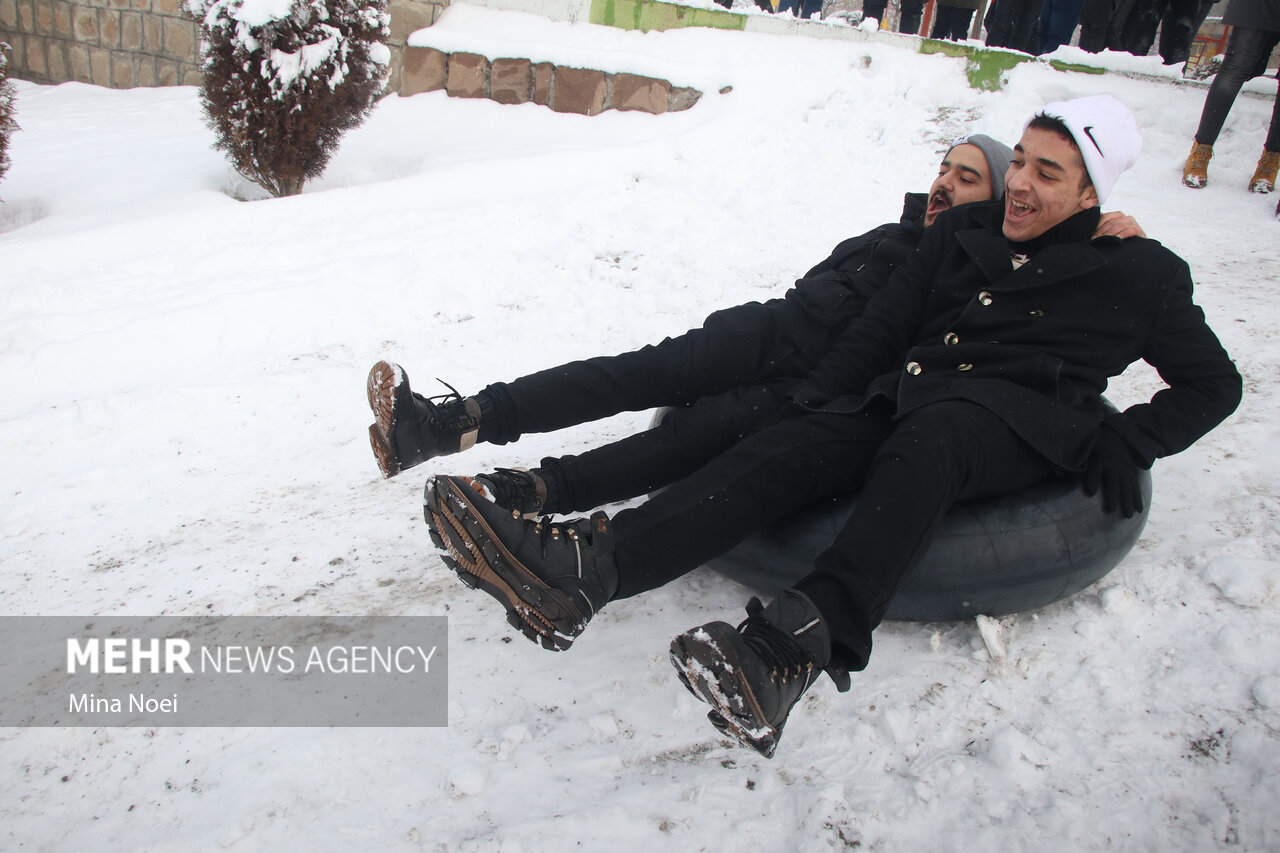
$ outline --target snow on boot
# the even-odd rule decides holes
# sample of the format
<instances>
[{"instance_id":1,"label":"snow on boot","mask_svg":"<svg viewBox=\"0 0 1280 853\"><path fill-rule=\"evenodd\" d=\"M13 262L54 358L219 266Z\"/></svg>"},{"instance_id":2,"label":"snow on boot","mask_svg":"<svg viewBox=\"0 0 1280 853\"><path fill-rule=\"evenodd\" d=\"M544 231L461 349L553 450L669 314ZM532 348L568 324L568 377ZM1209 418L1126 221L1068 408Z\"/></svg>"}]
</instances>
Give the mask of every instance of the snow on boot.
<instances>
[{"instance_id":1,"label":"snow on boot","mask_svg":"<svg viewBox=\"0 0 1280 853\"><path fill-rule=\"evenodd\" d=\"M1184 185L1194 188L1201 188L1207 185L1207 165L1213 154L1212 145L1205 145L1194 141L1190 152L1185 163L1182 181Z\"/></svg>"},{"instance_id":2,"label":"snow on boot","mask_svg":"<svg viewBox=\"0 0 1280 853\"><path fill-rule=\"evenodd\" d=\"M1280 151L1269 151L1264 149L1261 155L1249 184L1249 189L1256 193L1271 193L1275 188L1277 173L1280 169Z\"/></svg>"},{"instance_id":3,"label":"snow on boot","mask_svg":"<svg viewBox=\"0 0 1280 853\"><path fill-rule=\"evenodd\" d=\"M541 513L549 502L548 482L537 473L525 469L499 468L491 473L478 475L473 479L476 486L482 488L484 495L499 507L524 516L532 516Z\"/></svg>"},{"instance_id":4,"label":"snow on boot","mask_svg":"<svg viewBox=\"0 0 1280 853\"><path fill-rule=\"evenodd\" d=\"M548 517L538 521L524 519L485 499L472 480L463 477L443 476L428 480L424 497L426 519L433 543L444 552L443 560L466 585L486 592L506 607L508 623L545 649L560 651L568 649L600 608L610 600L618 588L618 573L614 562L613 529L606 514L598 511L591 518L552 523Z\"/></svg>"},{"instance_id":5,"label":"snow on boot","mask_svg":"<svg viewBox=\"0 0 1280 853\"><path fill-rule=\"evenodd\" d=\"M813 602L802 593L787 590L766 608L754 597L747 605L748 618L735 629L725 622L712 622L678 636L671 644L670 655L680 680L697 697L713 707L707 716L716 728L767 757L772 757L790 711L830 662L831 646L828 630ZM847 690L847 680L839 686Z\"/></svg>"},{"instance_id":6,"label":"snow on boot","mask_svg":"<svg viewBox=\"0 0 1280 853\"><path fill-rule=\"evenodd\" d=\"M369 428L371 447L384 478L390 478L429 459L466 450L475 444L478 432L481 410L476 398L464 398L451 388L452 394L430 399L412 392L407 375L400 366L380 360L372 368L367 379L367 397L376 421Z\"/></svg>"}]
</instances>

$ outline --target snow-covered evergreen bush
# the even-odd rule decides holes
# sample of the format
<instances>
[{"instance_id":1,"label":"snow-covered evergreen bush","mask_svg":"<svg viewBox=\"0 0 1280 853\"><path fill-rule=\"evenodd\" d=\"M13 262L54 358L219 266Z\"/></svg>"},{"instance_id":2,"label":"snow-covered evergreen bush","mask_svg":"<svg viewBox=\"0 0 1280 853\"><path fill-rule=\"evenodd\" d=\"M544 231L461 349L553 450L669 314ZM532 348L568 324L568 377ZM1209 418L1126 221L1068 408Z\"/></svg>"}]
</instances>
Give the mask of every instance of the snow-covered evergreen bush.
<instances>
[{"instance_id":1,"label":"snow-covered evergreen bush","mask_svg":"<svg viewBox=\"0 0 1280 853\"><path fill-rule=\"evenodd\" d=\"M8 62L7 53L10 47L7 43L0 42L0 179L2 179L10 164L10 159L8 151L11 135L19 129L13 117L14 109L14 88L7 75L7 66Z\"/></svg>"},{"instance_id":2,"label":"snow-covered evergreen bush","mask_svg":"<svg viewBox=\"0 0 1280 853\"><path fill-rule=\"evenodd\" d=\"M342 135L365 120L385 82L391 53L384 42L390 32L385 0L187 0L187 7L200 24L203 79L201 97L207 120L217 137L214 147L226 152L236 170L277 197L298 194L306 180L320 175L337 148Z\"/></svg>"}]
</instances>

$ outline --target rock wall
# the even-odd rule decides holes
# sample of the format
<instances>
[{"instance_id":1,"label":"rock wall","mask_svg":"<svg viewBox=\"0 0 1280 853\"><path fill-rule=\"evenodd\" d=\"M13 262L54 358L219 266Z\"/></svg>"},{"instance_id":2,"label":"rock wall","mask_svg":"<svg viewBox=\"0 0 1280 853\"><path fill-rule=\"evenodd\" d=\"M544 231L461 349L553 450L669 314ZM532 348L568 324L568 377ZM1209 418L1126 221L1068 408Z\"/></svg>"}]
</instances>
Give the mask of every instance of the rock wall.
<instances>
[{"instance_id":1,"label":"rock wall","mask_svg":"<svg viewBox=\"0 0 1280 853\"><path fill-rule=\"evenodd\" d=\"M0 0L0 41L10 45L8 74L14 78L49 84L73 81L115 88L199 84L198 27L182 7L181 0ZM390 0L392 65L388 91L398 91L400 70L409 33L433 25L450 0Z\"/></svg>"},{"instance_id":2,"label":"rock wall","mask_svg":"<svg viewBox=\"0 0 1280 853\"><path fill-rule=\"evenodd\" d=\"M609 109L642 111L656 114L687 109L697 102L701 93L693 89L673 86L667 80L630 74L561 66L519 58L496 58L491 60L479 54L463 52L446 53L433 48L410 46L405 50L399 88L400 95L409 95L444 89L451 97L486 98L505 104L536 103L558 112L594 115Z\"/></svg>"}]
</instances>

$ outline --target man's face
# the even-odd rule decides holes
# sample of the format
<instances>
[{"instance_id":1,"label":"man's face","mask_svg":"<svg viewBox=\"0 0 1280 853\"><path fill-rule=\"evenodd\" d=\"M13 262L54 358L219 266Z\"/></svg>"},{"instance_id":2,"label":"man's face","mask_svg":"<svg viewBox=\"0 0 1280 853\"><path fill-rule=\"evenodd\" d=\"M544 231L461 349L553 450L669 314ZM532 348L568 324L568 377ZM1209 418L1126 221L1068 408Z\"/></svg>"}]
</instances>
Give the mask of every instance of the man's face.
<instances>
[{"instance_id":1,"label":"man's face","mask_svg":"<svg viewBox=\"0 0 1280 853\"><path fill-rule=\"evenodd\" d=\"M964 143L953 148L942 162L938 175L930 188L928 205L923 222L925 227L930 226L939 213L956 205L971 202L989 200L992 196L992 192L988 164L981 150L972 144Z\"/></svg>"},{"instance_id":2,"label":"man's face","mask_svg":"<svg viewBox=\"0 0 1280 853\"><path fill-rule=\"evenodd\" d=\"M1080 153L1073 143L1054 131L1028 127L1015 149L1015 154L1006 177L1005 212L1002 231L1008 239L1021 242L1035 238L1082 210L1097 206L1097 194L1091 183L1081 189L1086 180L1086 173Z\"/></svg>"}]
</instances>

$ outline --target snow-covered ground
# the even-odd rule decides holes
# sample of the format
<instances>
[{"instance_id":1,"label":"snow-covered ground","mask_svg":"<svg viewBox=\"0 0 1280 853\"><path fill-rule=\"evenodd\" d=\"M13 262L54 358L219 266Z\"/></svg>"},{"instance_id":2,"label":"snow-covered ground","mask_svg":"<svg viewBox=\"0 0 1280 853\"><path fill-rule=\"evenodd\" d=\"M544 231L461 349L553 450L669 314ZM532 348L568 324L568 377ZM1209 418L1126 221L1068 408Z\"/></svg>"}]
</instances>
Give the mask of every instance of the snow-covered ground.
<instances>
[{"instance_id":1,"label":"snow-covered ground","mask_svg":"<svg viewBox=\"0 0 1280 853\"><path fill-rule=\"evenodd\" d=\"M18 83L18 133L0 207L0 611L6 614L447 614L450 620L450 726L418 729L6 729L0 732L0 848L8 850L761 850L1277 850L1280 842L1280 307L1275 197L1245 192L1269 120L1270 100L1243 96L1234 108L1201 192L1178 184L1205 89L1020 65L997 94L969 89L961 60L919 56L891 46L699 31L636 35L566 24L563 37L608 42L649 69L657 56L679 56L713 89L689 112L581 117L431 94L385 100L302 197L262 200L212 151L193 88L121 91ZM841 239L897 217L902 192L925 189L947 141L968 130L1015 140L1023 121L1045 101L1106 91L1130 103L1146 132L1146 152L1111 200L1191 263L1201 304L1246 378L1246 397L1236 416L1185 454L1157 463L1154 506L1141 544L1111 576L1074 599L1000 622L1003 656L993 655L975 623L883 625L872 665L843 696L824 680L803 699L772 761L727 743L675 678L665 655L670 636L707 620L739 620L747 591L706 571L603 612L569 653L549 654L513 633L489 597L464 589L432 552L420 514L421 483L430 472L468 473L592 446L644 425L643 412L432 463L382 482L367 446L364 374L378 357L399 360L424 392L440 377L466 391L570 358L627 349L695 325L713 308L776 295ZM1111 389L1121 405L1151 395L1159 379L1139 369Z\"/></svg>"}]
</instances>

